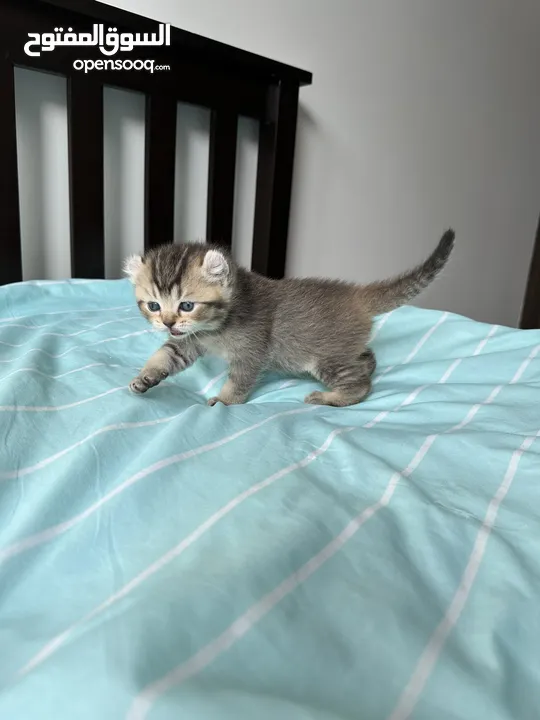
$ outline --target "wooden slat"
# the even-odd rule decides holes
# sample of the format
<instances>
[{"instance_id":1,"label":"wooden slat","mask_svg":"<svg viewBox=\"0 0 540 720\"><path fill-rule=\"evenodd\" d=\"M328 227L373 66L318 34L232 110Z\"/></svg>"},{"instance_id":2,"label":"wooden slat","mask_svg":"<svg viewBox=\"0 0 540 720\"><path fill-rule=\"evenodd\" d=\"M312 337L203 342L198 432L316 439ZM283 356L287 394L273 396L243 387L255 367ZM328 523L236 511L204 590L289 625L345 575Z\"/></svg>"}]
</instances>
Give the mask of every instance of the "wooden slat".
<instances>
[{"instance_id":1,"label":"wooden slat","mask_svg":"<svg viewBox=\"0 0 540 720\"><path fill-rule=\"evenodd\" d=\"M540 221L539 219L536 235L534 248L529 271L528 280L523 309L520 321L520 329L540 329Z\"/></svg>"},{"instance_id":2,"label":"wooden slat","mask_svg":"<svg viewBox=\"0 0 540 720\"><path fill-rule=\"evenodd\" d=\"M149 95L146 99L145 140L145 249L174 241L174 207L177 103L172 97L158 95Z\"/></svg>"},{"instance_id":3,"label":"wooden slat","mask_svg":"<svg viewBox=\"0 0 540 720\"><path fill-rule=\"evenodd\" d=\"M236 157L238 117L235 113L227 110L213 110L211 117L209 159L207 218L207 241L230 247L232 243Z\"/></svg>"},{"instance_id":4,"label":"wooden slat","mask_svg":"<svg viewBox=\"0 0 540 720\"><path fill-rule=\"evenodd\" d=\"M0 63L0 225L2 237L2 246L0 264L0 285L15 282L22 281L22 268L20 234L19 201L17 157L14 76L13 66L7 59L1 58Z\"/></svg>"},{"instance_id":5,"label":"wooden slat","mask_svg":"<svg viewBox=\"0 0 540 720\"><path fill-rule=\"evenodd\" d=\"M271 278L279 279L284 276L285 268L289 218L295 147L299 86L282 83L269 88L266 118L261 124L259 139L259 146L252 259L252 269Z\"/></svg>"},{"instance_id":6,"label":"wooden slat","mask_svg":"<svg viewBox=\"0 0 540 720\"><path fill-rule=\"evenodd\" d=\"M68 78L68 124L71 222L71 260L72 276L78 278L103 278L105 274L104 261L103 120L103 88L100 82L88 76Z\"/></svg>"}]
</instances>

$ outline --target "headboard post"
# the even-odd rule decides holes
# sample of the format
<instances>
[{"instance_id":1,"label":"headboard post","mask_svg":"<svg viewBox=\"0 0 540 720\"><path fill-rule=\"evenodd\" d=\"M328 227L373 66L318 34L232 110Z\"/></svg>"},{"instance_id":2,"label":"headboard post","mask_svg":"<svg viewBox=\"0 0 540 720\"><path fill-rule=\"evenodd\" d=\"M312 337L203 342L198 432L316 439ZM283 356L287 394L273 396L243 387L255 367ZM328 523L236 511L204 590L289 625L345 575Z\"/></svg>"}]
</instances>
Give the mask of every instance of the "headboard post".
<instances>
[{"instance_id":1,"label":"headboard post","mask_svg":"<svg viewBox=\"0 0 540 720\"><path fill-rule=\"evenodd\" d=\"M20 224L17 155L15 99L14 78L14 68L9 59L2 57L0 61L0 229L2 240L2 257L0 261L0 285L22 281L22 255L20 239Z\"/></svg>"},{"instance_id":2,"label":"headboard post","mask_svg":"<svg viewBox=\"0 0 540 720\"><path fill-rule=\"evenodd\" d=\"M285 271L286 253L293 173L299 91L298 83L283 80L278 84L269 86L267 96L266 115L261 123L257 175L254 232L252 256L252 270L276 279L283 278Z\"/></svg>"}]
</instances>

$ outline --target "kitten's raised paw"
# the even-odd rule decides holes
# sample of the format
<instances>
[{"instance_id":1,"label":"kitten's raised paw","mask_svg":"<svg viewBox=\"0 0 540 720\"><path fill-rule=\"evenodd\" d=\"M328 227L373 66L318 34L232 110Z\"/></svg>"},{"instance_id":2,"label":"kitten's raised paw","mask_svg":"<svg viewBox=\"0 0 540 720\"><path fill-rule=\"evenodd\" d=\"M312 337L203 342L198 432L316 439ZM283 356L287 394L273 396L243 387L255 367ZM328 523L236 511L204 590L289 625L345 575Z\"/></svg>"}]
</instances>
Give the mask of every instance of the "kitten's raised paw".
<instances>
[{"instance_id":1,"label":"kitten's raised paw","mask_svg":"<svg viewBox=\"0 0 540 720\"><path fill-rule=\"evenodd\" d=\"M129 388L133 393L140 394L144 393L148 390L149 386L144 383L143 379L139 376L137 376L129 383Z\"/></svg>"},{"instance_id":2,"label":"kitten's raised paw","mask_svg":"<svg viewBox=\"0 0 540 720\"><path fill-rule=\"evenodd\" d=\"M157 372L149 372L134 378L129 385L129 389L136 394L140 394L144 393L149 389L160 383L164 379L168 376L168 372L163 371Z\"/></svg>"}]
</instances>

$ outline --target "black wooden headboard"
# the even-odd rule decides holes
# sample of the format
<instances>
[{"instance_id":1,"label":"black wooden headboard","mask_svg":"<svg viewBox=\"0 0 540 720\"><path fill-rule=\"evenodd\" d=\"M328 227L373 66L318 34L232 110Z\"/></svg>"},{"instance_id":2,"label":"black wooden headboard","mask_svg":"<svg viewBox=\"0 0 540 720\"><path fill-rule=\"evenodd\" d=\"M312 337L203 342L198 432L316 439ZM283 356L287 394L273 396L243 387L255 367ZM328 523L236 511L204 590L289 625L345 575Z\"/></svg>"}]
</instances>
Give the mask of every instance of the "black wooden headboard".
<instances>
[{"instance_id":1,"label":"black wooden headboard","mask_svg":"<svg viewBox=\"0 0 540 720\"><path fill-rule=\"evenodd\" d=\"M97 45L80 47L61 44L34 57L24 50L30 33L53 33L62 42L67 32L92 33L94 25L118 33L155 33L155 39L164 38L163 24L92 0L0 0L0 226L2 234L2 252L0 256L0 285L22 280L15 108L14 66L63 75L67 78L69 167L72 277L104 278L103 87L108 86L144 92L146 99L145 134L145 248L173 241L176 107L180 101L211 109L207 218L207 240L230 246L232 238L235 168L238 116L247 116L260 122L252 261L252 269L277 279L284 275L294 155L299 88L312 82L311 73L171 27L166 29L169 45L144 45L108 58ZM135 60L170 66L167 71L153 72L107 69L106 60ZM74 67L74 60L102 61L100 71L86 71ZM39 52L39 44L30 48Z\"/></svg>"}]
</instances>

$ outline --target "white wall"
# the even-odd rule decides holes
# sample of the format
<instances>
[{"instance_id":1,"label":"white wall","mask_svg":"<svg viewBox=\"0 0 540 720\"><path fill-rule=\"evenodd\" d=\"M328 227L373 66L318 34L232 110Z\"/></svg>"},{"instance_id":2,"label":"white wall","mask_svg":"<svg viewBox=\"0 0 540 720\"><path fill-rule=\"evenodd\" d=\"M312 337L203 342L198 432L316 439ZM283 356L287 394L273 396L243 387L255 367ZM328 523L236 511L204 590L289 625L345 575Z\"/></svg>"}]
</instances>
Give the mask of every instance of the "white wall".
<instances>
[{"instance_id":1,"label":"white wall","mask_svg":"<svg viewBox=\"0 0 540 720\"><path fill-rule=\"evenodd\" d=\"M322 274L363 281L403 270L429 252L447 225L456 227L457 249L450 270L423 296L418 304L447 309L487 321L517 325L540 205L540 42L540 3L533 0L268 0L115 0L111 4L313 71L315 85L302 91L288 274Z\"/></svg>"}]
</instances>

